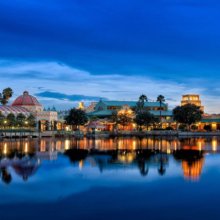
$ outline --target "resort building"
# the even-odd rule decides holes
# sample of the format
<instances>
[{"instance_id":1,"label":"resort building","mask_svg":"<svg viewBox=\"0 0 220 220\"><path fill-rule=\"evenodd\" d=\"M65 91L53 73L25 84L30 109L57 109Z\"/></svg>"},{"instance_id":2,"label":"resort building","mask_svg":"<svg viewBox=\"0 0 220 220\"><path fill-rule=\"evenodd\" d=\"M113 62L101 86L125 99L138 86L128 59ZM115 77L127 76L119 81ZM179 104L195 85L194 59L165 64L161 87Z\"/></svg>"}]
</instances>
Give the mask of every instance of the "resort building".
<instances>
[{"instance_id":1,"label":"resort building","mask_svg":"<svg viewBox=\"0 0 220 220\"><path fill-rule=\"evenodd\" d=\"M209 114L211 115L205 114L202 119L200 123L198 123L199 130L214 131L220 131L220 115L216 114Z\"/></svg>"},{"instance_id":2,"label":"resort building","mask_svg":"<svg viewBox=\"0 0 220 220\"><path fill-rule=\"evenodd\" d=\"M0 111L2 115L6 116L11 113L15 115L16 117L19 113L24 114L27 118L27 116L32 115L36 118L37 124L37 128L42 131L47 130L54 130L58 129L61 125L62 124L58 123L58 119L57 112L55 111L45 111L44 112L43 107L35 97L30 95L27 91L24 91L23 94L16 98L11 105L12 106L0 106Z\"/></svg>"},{"instance_id":3,"label":"resort building","mask_svg":"<svg viewBox=\"0 0 220 220\"><path fill-rule=\"evenodd\" d=\"M87 115L91 118L98 118L102 123L100 124L104 124L107 128L107 130L112 130L112 126L113 126L109 119L116 113L117 114L123 113L125 111L132 116L133 118L135 114L134 114L137 103L137 101L109 101L101 100L95 104L95 106L93 102L93 111L91 111L87 112ZM166 103L161 103L161 106L159 102L145 102L144 108L150 112L150 113L159 118L161 114L162 123L163 122L167 126L169 125L167 124L172 122L172 111L168 109L168 104ZM135 126L136 125L132 124L125 129L131 130L135 129Z\"/></svg>"},{"instance_id":4,"label":"resort building","mask_svg":"<svg viewBox=\"0 0 220 220\"><path fill-rule=\"evenodd\" d=\"M193 104L199 107L200 107L200 108L204 113L204 105L203 107L200 99L200 96L197 94L185 94L187 95L183 95L182 98L181 102L181 106L183 106L187 104Z\"/></svg>"},{"instance_id":5,"label":"resort building","mask_svg":"<svg viewBox=\"0 0 220 220\"><path fill-rule=\"evenodd\" d=\"M115 111L117 112L127 107L128 108L129 108L133 111L135 111L136 106L137 102L135 101L106 101L100 100L95 106L93 111L88 114L90 116L96 116L102 118L108 117L112 115ZM161 108L159 102L145 102L144 108L154 115L159 117L160 115L160 109L162 118L166 119L170 119L172 116L172 111L168 110L168 104L164 103L161 104Z\"/></svg>"}]
</instances>

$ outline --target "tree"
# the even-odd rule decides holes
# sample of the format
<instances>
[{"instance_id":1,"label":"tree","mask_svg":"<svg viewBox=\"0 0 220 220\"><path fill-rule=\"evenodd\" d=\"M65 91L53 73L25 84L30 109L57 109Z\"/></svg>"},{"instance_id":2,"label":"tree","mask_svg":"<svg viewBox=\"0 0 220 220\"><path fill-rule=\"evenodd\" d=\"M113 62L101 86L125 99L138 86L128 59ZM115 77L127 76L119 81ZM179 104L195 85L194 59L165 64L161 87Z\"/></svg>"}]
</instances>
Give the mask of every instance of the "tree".
<instances>
[{"instance_id":1,"label":"tree","mask_svg":"<svg viewBox=\"0 0 220 220\"><path fill-rule=\"evenodd\" d=\"M122 110L118 112L117 117L117 124L119 124L123 126L123 127L129 125L133 120L133 115L131 110L129 109L124 109L126 110Z\"/></svg>"},{"instance_id":2,"label":"tree","mask_svg":"<svg viewBox=\"0 0 220 220\"><path fill-rule=\"evenodd\" d=\"M197 125L193 125L192 124L191 129L194 131L198 130L198 126Z\"/></svg>"},{"instance_id":3,"label":"tree","mask_svg":"<svg viewBox=\"0 0 220 220\"><path fill-rule=\"evenodd\" d=\"M213 130L212 129L211 125L207 124L209 125L205 125L204 128L204 130L209 131Z\"/></svg>"},{"instance_id":4,"label":"tree","mask_svg":"<svg viewBox=\"0 0 220 220\"><path fill-rule=\"evenodd\" d=\"M147 96L143 94L139 97L138 103L137 101L136 105L136 108L135 109L136 113L144 111L144 106L145 102L149 101L148 100Z\"/></svg>"},{"instance_id":5,"label":"tree","mask_svg":"<svg viewBox=\"0 0 220 220\"><path fill-rule=\"evenodd\" d=\"M173 110L173 114L174 120L178 122L178 123L182 123L187 125L188 126L188 130L190 130L190 126L195 123L201 121L203 112L199 109L201 108L197 106L192 104L188 104L183 106L178 106Z\"/></svg>"},{"instance_id":6,"label":"tree","mask_svg":"<svg viewBox=\"0 0 220 220\"><path fill-rule=\"evenodd\" d=\"M117 129L118 121L118 116L116 111L113 111L111 117L110 118L113 123L114 123L114 127L112 128Z\"/></svg>"},{"instance_id":7,"label":"tree","mask_svg":"<svg viewBox=\"0 0 220 220\"><path fill-rule=\"evenodd\" d=\"M4 124L5 120L6 120L4 115L0 112L0 126L1 128Z\"/></svg>"},{"instance_id":8,"label":"tree","mask_svg":"<svg viewBox=\"0 0 220 220\"><path fill-rule=\"evenodd\" d=\"M88 121L87 115L86 115L85 111L84 111L80 109L72 108L69 112L68 116L65 119L67 124L70 125L75 126L78 130L78 126L83 125L85 125Z\"/></svg>"},{"instance_id":9,"label":"tree","mask_svg":"<svg viewBox=\"0 0 220 220\"><path fill-rule=\"evenodd\" d=\"M154 124L155 119L154 115L150 113L151 112L144 110L146 111L140 112L138 112L135 117L135 121L139 128L140 131L142 127L142 126L146 126L148 130L148 128L153 122Z\"/></svg>"},{"instance_id":10,"label":"tree","mask_svg":"<svg viewBox=\"0 0 220 220\"><path fill-rule=\"evenodd\" d=\"M27 122L27 126L30 127L36 127L36 117L35 119L34 115L30 114L27 118L26 120Z\"/></svg>"},{"instance_id":11,"label":"tree","mask_svg":"<svg viewBox=\"0 0 220 220\"><path fill-rule=\"evenodd\" d=\"M8 114L6 118L7 124L9 127L15 126L16 124L16 118L14 114L10 113L11 114Z\"/></svg>"},{"instance_id":12,"label":"tree","mask_svg":"<svg viewBox=\"0 0 220 220\"><path fill-rule=\"evenodd\" d=\"M20 127L24 126L25 124L26 116L24 114L20 113L19 113L16 118L16 124Z\"/></svg>"},{"instance_id":13,"label":"tree","mask_svg":"<svg viewBox=\"0 0 220 220\"><path fill-rule=\"evenodd\" d=\"M1 176L2 180L5 184L9 184L12 180L12 176L11 175L8 171L6 167L2 167L1 170Z\"/></svg>"},{"instance_id":14,"label":"tree","mask_svg":"<svg viewBox=\"0 0 220 220\"><path fill-rule=\"evenodd\" d=\"M165 102L165 97L163 95L159 95L157 98L157 102L159 102L160 106L160 125L162 125L162 117L161 113L162 107L162 103Z\"/></svg>"},{"instance_id":15,"label":"tree","mask_svg":"<svg viewBox=\"0 0 220 220\"><path fill-rule=\"evenodd\" d=\"M8 87L9 88L5 88L2 92L1 94L0 92L0 102L2 105L6 105L7 104L9 99L12 97L13 93L12 89Z\"/></svg>"}]
</instances>

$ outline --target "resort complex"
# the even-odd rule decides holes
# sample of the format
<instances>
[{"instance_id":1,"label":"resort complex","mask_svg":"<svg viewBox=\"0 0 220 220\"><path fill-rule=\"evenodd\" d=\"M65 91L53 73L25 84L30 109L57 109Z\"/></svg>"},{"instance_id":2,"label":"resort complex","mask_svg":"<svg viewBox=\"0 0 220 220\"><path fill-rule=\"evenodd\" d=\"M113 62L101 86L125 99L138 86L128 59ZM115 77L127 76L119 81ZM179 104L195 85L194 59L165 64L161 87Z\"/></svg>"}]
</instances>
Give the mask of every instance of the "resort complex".
<instances>
[{"instance_id":1,"label":"resort complex","mask_svg":"<svg viewBox=\"0 0 220 220\"><path fill-rule=\"evenodd\" d=\"M74 108L79 112L83 113L86 118L83 123L78 119L82 116L77 116L78 123L73 121L69 122L65 120L70 113L70 110L61 111L57 112L55 109L51 110L45 110L42 104L34 96L30 95L28 91L24 91L23 94L16 98L11 105L4 105L0 106L1 124L1 129L7 128L16 129L16 125L10 125L13 123L9 123L11 114L15 117L26 117L33 116L36 123L33 129L43 132L46 131L69 131L73 130L78 126L81 131L85 133L91 133L105 131L103 132L130 131L170 130L185 129L182 125L175 120L174 110L170 109L163 96L162 95L163 100L158 99L156 102L149 101L144 96L137 101L127 101L103 100L101 99L97 102L92 102L89 106L85 106L83 102L80 102L78 108ZM220 130L220 115L212 115L204 113L204 106L203 106L199 95L195 94L182 95L182 98L180 106L183 107L188 105L192 105L197 107L201 110L202 116L200 120L190 123L191 130L198 131L215 131ZM28 121L24 121L24 126L20 125L20 127L28 127ZM146 117L140 120L139 121L137 115Z\"/></svg>"}]
</instances>

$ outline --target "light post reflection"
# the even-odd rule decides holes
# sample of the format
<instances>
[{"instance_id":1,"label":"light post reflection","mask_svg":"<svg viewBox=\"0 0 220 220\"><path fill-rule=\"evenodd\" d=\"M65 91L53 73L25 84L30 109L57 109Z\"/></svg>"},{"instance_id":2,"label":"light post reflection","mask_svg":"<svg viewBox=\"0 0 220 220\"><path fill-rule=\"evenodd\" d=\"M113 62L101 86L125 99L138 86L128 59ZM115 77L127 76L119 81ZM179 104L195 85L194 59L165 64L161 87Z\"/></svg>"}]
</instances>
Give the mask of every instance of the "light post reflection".
<instances>
[{"instance_id":1,"label":"light post reflection","mask_svg":"<svg viewBox=\"0 0 220 220\"><path fill-rule=\"evenodd\" d=\"M153 137L151 138L125 138L103 139L55 139L51 138L24 140L7 140L0 143L0 154L1 152L0 166L5 178L9 176L10 169L14 169L16 174L22 177L25 181L37 172L39 166L46 160L59 160L59 155L63 155L73 166L76 166L83 172L85 166L94 169L98 168L99 171L103 173L110 169L125 170L135 169L144 177L148 176L149 171L156 171L161 176L166 176L171 171L169 167L170 160L174 160L182 169L182 176L187 180L199 180L203 170L207 153L219 154L218 147L220 143L220 138L213 138L209 141L201 138L189 138L183 139L171 138L165 139ZM50 171L48 170L48 176Z\"/></svg>"}]
</instances>

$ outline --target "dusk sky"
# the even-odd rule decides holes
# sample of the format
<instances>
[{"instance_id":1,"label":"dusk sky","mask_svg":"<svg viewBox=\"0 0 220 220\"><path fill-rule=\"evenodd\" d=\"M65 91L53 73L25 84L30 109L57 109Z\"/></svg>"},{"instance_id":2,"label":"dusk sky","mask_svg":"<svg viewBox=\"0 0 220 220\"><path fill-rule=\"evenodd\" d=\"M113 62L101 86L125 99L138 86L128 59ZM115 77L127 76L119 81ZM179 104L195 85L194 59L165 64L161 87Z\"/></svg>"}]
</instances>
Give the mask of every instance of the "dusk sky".
<instances>
[{"instance_id":1,"label":"dusk sky","mask_svg":"<svg viewBox=\"0 0 220 220\"><path fill-rule=\"evenodd\" d=\"M214 0L66 0L0 0L0 76L1 88L10 87L14 90L14 99L25 90L38 97L41 102L47 106L54 106L60 109L67 109L83 99L86 103L103 98L114 100L137 100L140 94L145 93L150 100L155 100L160 93L165 96L171 108L179 104L182 94L191 93L200 93L206 112L219 114L220 81L220 0Z\"/></svg>"}]
</instances>

